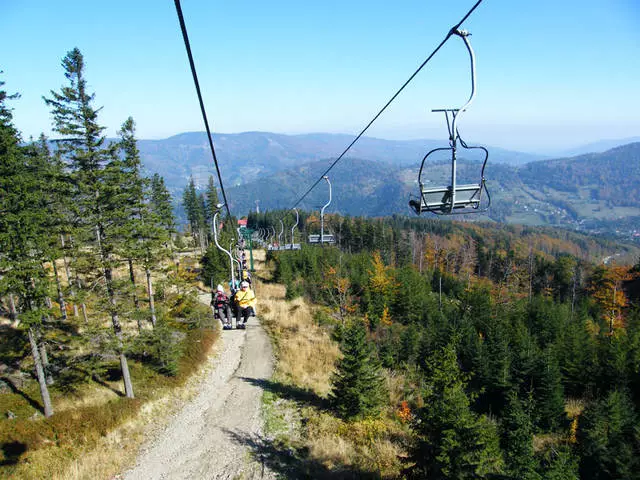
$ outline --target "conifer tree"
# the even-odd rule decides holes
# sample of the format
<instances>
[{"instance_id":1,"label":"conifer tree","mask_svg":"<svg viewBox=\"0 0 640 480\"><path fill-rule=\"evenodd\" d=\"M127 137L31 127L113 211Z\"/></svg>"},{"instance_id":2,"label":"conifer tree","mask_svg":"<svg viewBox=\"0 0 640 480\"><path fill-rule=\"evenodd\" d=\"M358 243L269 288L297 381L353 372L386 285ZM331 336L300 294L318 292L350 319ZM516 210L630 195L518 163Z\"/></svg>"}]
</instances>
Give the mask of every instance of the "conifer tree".
<instances>
[{"instance_id":1,"label":"conifer tree","mask_svg":"<svg viewBox=\"0 0 640 480\"><path fill-rule=\"evenodd\" d=\"M175 232L175 218L171 201L171 196L166 187L163 177L156 173L151 177L151 186L150 205L152 213L156 216L161 226L165 229L166 233L170 236Z\"/></svg>"},{"instance_id":2,"label":"conifer tree","mask_svg":"<svg viewBox=\"0 0 640 480\"><path fill-rule=\"evenodd\" d=\"M68 208L69 181L59 156L52 155L48 144L48 140L42 133L37 142L29 146L33 153L40 158L41 171L38 173L46 185L45 193L46 199L46 230L50 234L45 247L53 270L58 300L63 321L67 319L65 294L58 270L57 260L64 255L63 246L58 239L69 229L67 212ZM65 269L69 280L68 268L65 262Z\"/></svg>"},{"instance_id":3,"label":"conifer tree","mask_svg":"<svg viewBox=\"0 0 640 480\"><path fill-rule=\"evenodd\" d=\"M12 114L4 101L16 97L7 95L3 88L4 82L0 81L0 296L8 294L14 304L16 319L26 326L46 417L53 415L53 409L34 331L46 313L45 299L49 285L47 275L41 265L48 260L46 249L46 210L47 204L42 174L44 169L42 157L20 145L21 139L12 122ZM18 297L18 305L15 305L14 296Z\"/></svg>"},{"instance_id":4,"label":"conifer tree","mask_svg":"<svg viewBox=\"0 0 640 480\"><path fill-rule=\"evenodd\" d=\"M338 414L344 418L351 418L362 417L376 413L382 401L384 393L380 366L372 346L367 340L365 326L357 321L346 327L343 333L340 348L343 356L339 361L333 379L333 386L330 398L333 407Z\"/></svg>"},{"instance_id":5,"label":"conifer tree","mask_svg":"<svg viewBox=\"0 0 640 480\"><path fill-rule=\"evenodd\" d=\"M152 280L152 270L155 265L165 254L164 245L169 241L169 232L162 228L160 217L154 214L151 205L152 192L149 191L149 181L141 175L141 162L135 134L135 123L130 116L124 123L119 133L121 137L120 146L122 153L126 188L122 188L127 194L126 204L130 212L126 222L125 255L131 259L142 262L145 272L151 324L156 325L156 318ZM135 294L135 277L131 260L129 261L130 279L133 285ZM172 214L169 210L168 223L172 223Z\"/></svg>"},{"instance_id":6,"label":"conifer tree","mask_svg":"<svg viewBox=\"0 0 640 480\"><path fill-rule=\"evenodd\" d=\"M535 389L536 404L535 413L537 426L545 430L553 430L559 426L564 416L564 394L561 375L558 363L551 349L547 349L539 360L539 375L537 381L538 384Z\"/></svg>"},{"instance_id":7,"label":"conifer tree","mask_svg":"<svg viewBox=\"0 0 640 480\"><path fill-rule=\"evenodd\" d=\"M477 415L471 410L470 400L465 391L468 376L460 371L455 348L450 343L427 359L427 382L423 392L425 406L418 411L416 419L415 429L418 436L418 441L411 457L415 464L408 473L410 478L442 478L459 479L484 478L489 474L500 472L503 463L500 450L498 437L495 425L484 416Z\"/></svg>"},{"instance_id":8,"label":"conifer tree","mask_svg":"<svg viewBox=\"0 0 640 480\"><path fill-rule=\"evenodd\" d=\"M197 194L193 177L190 177L189 182L185 188L182 199L184 207L192 234L196 236L198 229L198 201Z\"/></svg>"},{"instance_id":9,"label":"conifer tree","mask_svg":"<svg viewBox=\"0 0 640 480\"><path fill-rule=\"evenodd\" d=\"M640 430L634 406L627 392L623 390L613 390L604 398L593 403L582 415L577 437L581 452L580 478L587 480L594 479L640 479Z\"/></svg>"},{"instance_id":10,"label":"conifer tree","mask_svg":"<svg viewBox=\"0 0 640 480\"><path fill-rule=\"evenodd\" d=\"M561 445L557 445L544 452L541 459L541 465L539 469L539 473L544 480L578 480L582 477L579 476L577 457L573 453L570 448Z\"/></svg>"},{"instance_id":11,"label":"conifer tree","mask_svg":"<svg viewBox=\"0 0 640 480\"><path fill-rule=\"evenodd\" d=\"M516 393L512 391L509 396L507 406L500 426L502 445L505 456L506 470L512 478L526 480L539 480L542 478L535 472L536 464L533 448L533 426L528 408L523 408L523 403L518 397Z\"/></svg>"},{"instance_id":12,"label":"conifer tree","mask_svg":"<svg viewBox=\"0 0 640 480\"><path fill-rule=\"evenodd\" d=\"M123 124L119 132L120 137L119 148L121 152L121 170L122 174L121 191L125 199L124 206L129 211L124 220L124 241L121 256L128 260L129 276L132 286L132 293L135 310L140 309L136 289L136 281L133 263L141 257L140 245L144 240L144 221L146 206L144 202L144 195L146 183L140 172L141 164L140 156L135 137L135 123L130 116ZM141 328L139 317L137 327Z\"/></svg>"},{"instance_id":13,"label":"conifer tree","mask_svg":"<svg viewBox=\"0 0 640 480\"><path fill-rule=\"evenodd\" d=\"M117 339L122 373L127 397L133 397L133 390L123 343L123 336L113 273L116 263L115 254L122 237L125 220L130 213L125 205L127 196L121 189L121 182L125 177L123 164L115 156L115 146L105 146L104 128L98 124L99 109L93 107L94 94L88 94L84 74L84 59L80 51L76 48L67 53L62 62L66 77L69 83L58 92L51 91L51 98L44 98L46 104L50 107L54 122L53 128L62 138L58 140L59 151L70 164L72 171L71 175L74 187L73 198L79 227L76 233L82 241L94 240L94 253L86 257L90 266L94 259L98 261L93 267L101 270L105 282L107 307L111 317L113 329Z\"/></svg>"},{"instance_id":14,"label":"conifer tree","mask_svg":"<svg viewBox=\"0 0 640 480\"><path fill-rule=\"evenodd\" d=\"M211 223L215 214L218 210L219 199L218 195L217 190L213 176L209 176L207 188L205 195L206 195L206 216L208 221Z\"/></svg>"}]
</instances>

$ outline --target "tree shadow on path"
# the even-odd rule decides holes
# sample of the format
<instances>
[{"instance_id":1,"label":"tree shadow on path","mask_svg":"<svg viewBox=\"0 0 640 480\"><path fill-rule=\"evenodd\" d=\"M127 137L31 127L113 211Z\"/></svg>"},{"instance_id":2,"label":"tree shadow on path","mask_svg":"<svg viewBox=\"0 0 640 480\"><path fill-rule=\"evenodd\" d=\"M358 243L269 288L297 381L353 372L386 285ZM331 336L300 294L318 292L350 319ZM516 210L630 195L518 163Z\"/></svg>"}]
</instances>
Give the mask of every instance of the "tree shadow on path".
<instances>
[{"instance_id":1,"label":"tree shadow on path","mask_svg":"<svg viewBox=\"0 0 640 480\"><path fill-rule=\"evenodd\" d=\"M342 479L347 480L356 479L373 480L381 477L368 472L344 469L331 470L317 460L309 459L307 450L289 447L261 436L249 436L228 430L224 431L236 442L249 448L254 458L262 465L263 469L267 469L276 474L277 478L298 479Z\"/></svg>"},{"instance_id":2,"label":"tree shadow on path","mask_svg":"<svg viewBox=\"0 0 640 480\"><path fill-rule=\"evenodd\" d=\"M240 379L260 388L273 393L282 398L295 401L324 410L329 410L329 402L312 391L270 380L244 377L240 377Z\"/></svg>"}]
</instances>

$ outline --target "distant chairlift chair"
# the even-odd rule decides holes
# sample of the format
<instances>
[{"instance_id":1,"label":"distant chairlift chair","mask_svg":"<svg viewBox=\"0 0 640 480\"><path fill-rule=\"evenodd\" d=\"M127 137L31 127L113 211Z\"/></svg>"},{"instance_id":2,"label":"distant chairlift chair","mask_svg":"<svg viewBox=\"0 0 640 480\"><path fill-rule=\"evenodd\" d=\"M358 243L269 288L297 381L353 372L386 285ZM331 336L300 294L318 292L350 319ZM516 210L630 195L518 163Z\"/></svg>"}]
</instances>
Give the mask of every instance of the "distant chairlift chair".
<instances>
[{"instance_id":1,"label":"distant chairlift chair","mask_svg":"<svg viewBox=\"0 0 640 480\"><path fill-rule=\"evenodd\" d=\"M482 212L487 210L490 205L490 196L485 183L484 173L488 157L488 150L481 146L468 146L459 135L457 124L460 113L465 111L472 101L475 95L475 59L473 51L468 40L469 33L462 30L457 30L453 33L463 39L469 53L471 61L471 69L472 89L470 98L464 106L459 109L436 109L431 112L443 112L446 119L450 146L433 149L423 158L419 173L418 180L420 191L420 197L416 199L413 195L409 202L410 207L419 215L423 212L429 212L441 215ZM440 151L450 151L452 164L451 171L451 182L450 186L432 187L426 188L422 178L425 163L429 156ZM466 150L481 150L484 154L480 178L480 183L457 185L456 177L457 147L458 143ZM487 201L483 202L483 192L486 193ZM453 118L450 123L449 112Z\"/></svg>"}]
</instances>

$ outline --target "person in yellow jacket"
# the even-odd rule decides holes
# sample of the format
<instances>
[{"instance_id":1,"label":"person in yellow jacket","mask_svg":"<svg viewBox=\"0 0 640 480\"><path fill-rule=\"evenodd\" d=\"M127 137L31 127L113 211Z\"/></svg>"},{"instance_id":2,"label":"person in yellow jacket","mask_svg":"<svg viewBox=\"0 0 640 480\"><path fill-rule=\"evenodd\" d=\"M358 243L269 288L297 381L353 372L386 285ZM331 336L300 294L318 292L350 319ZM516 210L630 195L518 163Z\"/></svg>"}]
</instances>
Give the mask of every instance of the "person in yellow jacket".
<instances>
[{"instance_id":1,"label":"person in yellow jacket","mask_svg":"<svg viewBox=\"0 0 640 480\"><path fill-rule=\"evenodd\" d=\"M253 291L249 287L249 282L243 281L240 286L241 288L235 293L234 300L236 307L236 324L237 328L244 329L249 316L255 316L256 297ZM242 317L242 323L240 320Z\"/></svg>"}]
</instances>

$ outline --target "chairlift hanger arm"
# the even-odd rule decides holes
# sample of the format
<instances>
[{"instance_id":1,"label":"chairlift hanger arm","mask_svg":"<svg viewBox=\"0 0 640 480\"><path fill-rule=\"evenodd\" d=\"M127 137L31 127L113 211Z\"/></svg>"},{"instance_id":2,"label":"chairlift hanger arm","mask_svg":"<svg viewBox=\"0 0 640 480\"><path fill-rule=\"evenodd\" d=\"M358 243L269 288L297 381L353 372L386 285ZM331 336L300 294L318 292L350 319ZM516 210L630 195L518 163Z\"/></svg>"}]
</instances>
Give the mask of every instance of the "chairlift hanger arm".
<instances>
[{"instance_id":1,"label":"chairlift hanger arm","mask_svg":"<svg viewBox=\"0 0 640 480\"><path fill-rule=\"evenodd\" d=\"M468 146L460 136L458 128L458 121L461 113L469 107L475 97L476 89L475 56L469 40L470 33L462 30L454 29L449 34L459 36L464 42L469 54L471 75L471 92L469 98L462 107L453 109L434 109L433 112L444 112L446 120L450 146L446 148L437 148L432 150L423 158L418 177L420 196L418 200L410 200L409 204L417 214L424 212L429 212L441 215L486 211L490 204L490 196L486 186L484 173L488 157L488 152L486 148L478 146ZM425 189L422 177L425 163L428 157L435 152L445 150L451 151L451 179L449 186L430 187ZM484 152L484 156L479 183L458 185L457 172L457 145L458 141L464 149L479 149ZM488 202L486 206L482 204L483 191L486 192ZM449 113L451 113L451 123L449 119Z\"/></svg>"},{"instance_id":2,"label":"chairlift hanger arm","mask_svg":"<svg viewBox=\"0 0 640 480\"><path fill-rule=\"evenodd\" d=\"M297 207L346 154L351 148L364 134L417 75L436 54L448 40L451 36L456 34L460 27L484 0L478 0L459 22L450 29L445 37L441 42L410 77L362 130L328 168L295 203L292 208Z\"/></svg>"}]
</instances>

